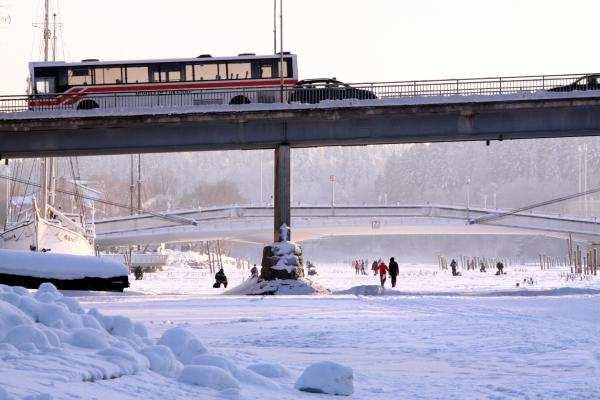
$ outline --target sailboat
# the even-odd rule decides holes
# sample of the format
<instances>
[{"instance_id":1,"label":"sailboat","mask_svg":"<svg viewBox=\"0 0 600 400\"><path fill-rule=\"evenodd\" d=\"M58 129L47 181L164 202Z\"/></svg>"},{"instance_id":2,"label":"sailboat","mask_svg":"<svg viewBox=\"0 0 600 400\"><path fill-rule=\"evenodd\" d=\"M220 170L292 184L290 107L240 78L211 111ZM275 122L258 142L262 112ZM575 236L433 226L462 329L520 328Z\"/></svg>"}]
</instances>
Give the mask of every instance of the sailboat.
<instances>
[{"instance_id":1,"label":"sailboat","mask_svg":"<svg viewBox=\"0 0 600 400\"><path fill-rule=\"evenodd\" d=\"M12 200L7 206L7 215L4 232L0 232L0 248L4 249L56 253L78 255L95 255L94 240L95 235L93 221L93 202L91 206L91 220L85 216L85 205L80 198L75 199L79 206L76 213L66 213L59 207L55 206L56 193L55 160L50 158L42 158L40 162L39 178L40 182L40 189L38 197L25 195L20 198L19 212L11 213ZM44 7L43 37L44 49L44 62L49 60L49 42L52 37L52 59L56 60L56 14L54 14L53 28L51 33L49 18L49 0L45 0ZM76 193L83 188L75 175L72 180ZM72 163L70 170L74 171Z\"/></svg>"}]
</instances>

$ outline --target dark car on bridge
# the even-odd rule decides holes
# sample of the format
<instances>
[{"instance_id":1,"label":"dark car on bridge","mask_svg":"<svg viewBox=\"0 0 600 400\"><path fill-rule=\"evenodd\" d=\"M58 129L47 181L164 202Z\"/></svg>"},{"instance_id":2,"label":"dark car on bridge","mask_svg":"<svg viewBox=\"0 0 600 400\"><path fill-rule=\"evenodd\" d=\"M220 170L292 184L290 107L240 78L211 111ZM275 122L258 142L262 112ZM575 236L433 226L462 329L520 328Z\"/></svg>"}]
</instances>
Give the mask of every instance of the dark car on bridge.
<instances>
[{"instance_id":1,"label":"dark car on bridge","mask_svg":"<svg viewBox=\"0 0 600 400\"><path fill-rule=\"evenodd\" d=\"M332 79L310 79L298 81L292 90L289 98L289 102L311 103L318 103L325 100L333 100L356 99L361 100L374 99L378 98L372 91L353 87L337 80L334 78Z\"/></svg>"},{"instance_id":2,"label":"dark car on bridge","mask_svg":"<svg viewBox=\"0 0 600 400\"><path fill-rule=\"evenodd\" d=\"M586 75L567 85L559 86L549 89L549 91L554 92L564 92L577 91L596 90L600 90L600 75Z\"/></svg>"}]
</instances>

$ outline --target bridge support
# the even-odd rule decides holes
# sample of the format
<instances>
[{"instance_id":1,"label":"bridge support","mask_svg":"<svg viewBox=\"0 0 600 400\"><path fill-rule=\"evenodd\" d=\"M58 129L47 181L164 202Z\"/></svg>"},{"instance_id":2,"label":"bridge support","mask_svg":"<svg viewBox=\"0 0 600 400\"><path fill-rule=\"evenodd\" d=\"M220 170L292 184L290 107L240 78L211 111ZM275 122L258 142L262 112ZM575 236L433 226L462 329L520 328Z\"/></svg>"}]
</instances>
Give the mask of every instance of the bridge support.
<instances>
[{"instance_id":1,"label":"bridge support","mask_svg":"<svg viewBox=\"0 0 600 400\"><path fill-rule=\"evenodd\" d=\"M290 146L283 144L276 147L274 155L274 242L278 242L282 240L280 236L280 228L284 223L287 227L291 227L291 214L290 210L291 204L290 200L291 182L291 169ZM291 231L288 229L286 240L291 241Z\"/></svg>"}]
</instances>

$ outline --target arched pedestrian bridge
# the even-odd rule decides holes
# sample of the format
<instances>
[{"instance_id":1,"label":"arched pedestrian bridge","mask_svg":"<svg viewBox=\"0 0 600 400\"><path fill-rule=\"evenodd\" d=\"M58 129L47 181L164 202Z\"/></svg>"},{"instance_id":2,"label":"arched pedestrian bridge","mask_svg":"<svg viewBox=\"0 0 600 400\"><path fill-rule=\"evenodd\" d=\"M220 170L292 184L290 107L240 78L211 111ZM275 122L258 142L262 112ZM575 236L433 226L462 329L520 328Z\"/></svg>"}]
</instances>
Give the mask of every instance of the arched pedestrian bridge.
<instances>
[{"instance_id":1,"label":"arched pedestrian bridge","mask_svg":"<svg viewBox=\"0 0 600 400\"><path fill-rule=\"evenodd\" d=\"M476 208L469 209L460 206L426 205L372 206L314 206L292 207L291 214L294 240L299 241L329 236L412 234L465 234L500 235L511 234L540 235L565 238L571 234L573 239L591 242L600 241L600 224L595 220L525 212L512 214L485 222L473 224L468 223L482 217L498 215L504 211ZM96 221L97 243L100 247L122 245L224 239L262 243L270 241L272 237L273 221L273 208L265 206L234 206L199 210L174 211L165 214L169 219L148 214L106 219Z\"/></svg>"}]
</instances>

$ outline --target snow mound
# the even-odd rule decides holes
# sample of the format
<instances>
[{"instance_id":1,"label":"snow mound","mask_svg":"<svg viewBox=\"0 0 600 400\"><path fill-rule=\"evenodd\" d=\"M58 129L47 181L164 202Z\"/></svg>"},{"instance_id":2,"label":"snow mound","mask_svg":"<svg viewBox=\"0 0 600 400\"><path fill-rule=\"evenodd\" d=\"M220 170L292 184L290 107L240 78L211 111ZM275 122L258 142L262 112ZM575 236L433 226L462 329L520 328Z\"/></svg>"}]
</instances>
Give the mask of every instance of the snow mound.
<instances>
[{"instance_id":1,"label":"snow mound","mask_svg":"<svg viewBox=\"0 0 600 400\"><path fill-rule=\"evenodd\" d=\"M313 364L306 368L295 384L295 388L299 390L314 393L321 393L337 395L351 395L353 392L353 372L351 368L332 362L327 361Z\"/></svg>"},{"instance_id":2,"label":"snow mound","mask_svg":"<svg viewBox=\"0 0 600 400\"><path fill-rule=\"evenodd\" d=\"M227 295L303 295L326 294L330 294L329 290L306 278L302 278L295 280L277 280L267 281L254 278L248 280L240 285L223 293Z\"/></svg>"},{"instance_id":3,"label":"snow mound","mask_svg":"<svg viewBox=\"0 0 600 400\"><path fill-rule=\"evenodd\" d=\"M190 365L185 367L179 377L179 381L188 384L210 388L217 390L236 389L240 390L240 383L228 372L218 367L203 365Z\"/></svg>"},{"instance_id":4,"label":"snow mound","mask_svg":"<svg viewBox=\"0 0 600 400\"><path fill-rule=\"evenodd\" d=\"M3 339L3 342L10 344L20 350L33 352L49 350L51 346L48 338L42 330L34 325L27 325L18 325L8 331Z\"/></svg>"},{"instance_id":5,"label":"snow mound","mask_svg":"<svg viewBox=\"0 0 600 400\"><path fill-rule=\"evenodd\" d=\"M105 317L95 310L85 313L76 299L64 297L52 284L42 284L37 292L31 293L23 288L0 285L0 362L4 369L0 377L0 385L10 379L4 372L13 368L29 375L34 382L53 370L68 371L64 379L91 381L113 378L148 370L150 362L147 357L139 351L139 346L147 347L147 332L143 325L139 325L124 317Z\"/></svg>"},{"instance_id":6,"label":"snow mound","mask_svg":"<svg viewBox=\"0 0 600 400\"><path fill-rule=\"evenodd\" d=\"M257 364L252 364L247 367L250 370L262 376L269 378L279 378L284 377L289 375L287 368L280 364L276 363L255 363Z\"/></svg>"},{"instance_id":7,"label":"snow mound","mask_svg":"<svg viewBox=\"0 0 600 400\"><path fill-rule=\"evenodd\" d=\"M153 345L155 346L150 346L142 350L142 352L148 359L150 363L150 369L164 376L171 377L177 377L181 372L184 366L177 359L169 347L162 345Z\"/></svg>"},{"instance_id":8,"label":"snow mound","mask_svg":"<svg viewBox=\"0 0 600 400\"><path fill-rule=\"evenodd\" d=\"M74 346L85 348L102 350L110 346L109 345L107 335L100 331L92 328L81 328L74 331L69 339L69 343Z\"/></svg>"},{"instance_id":9,"label":"snow mound","mask_svg":"<svg viewBox=\"0 0 600 400\"><path fill-rule=\"evenodd\" d=\"M190 361L199 355L207 353L207 349L202 344L196 337L195 335L184 328L180 327L175 327L164 332L164 333L158 342L159 345L163 345L169 348L181 363L186 364L190 364Z\"/></svg>"},{"instance_id":10,"label":"snow mound","mask_svg":"<svg viewBox=\"0 0 600 400\"><path fill-rule=\"evenodd\" d=\"M5 274L57 279L82 279L87 277L110 278L128 275L128 270L123 264L109 259L99 257L58 254L50 253L16 251L10 250L0 250L0 273Z\"/></svg>"},{"instance_id":11,"label":"snow mound","mask_svg":"<svg viewBox=\"0 0 600 400\"><path fill-rule=\"evenodd\" d=\"M240 382L255 385L266 387L273 389L277 389L277 385L271 381L251 370L247 369L239 368L232 362L224 357L205 354L194 357L191 362L192 365L198 365L211 366L223 369L224 371L228 372Z\"/></svg>"},{"instance_id":12,"label":"snow mound","mask_svg":"<svg viewBox=\"0 0 600 400\"><path fill-rule=\"evenodd\" d=\"M380 285L361 285L357 286L344 290L340 291L336 291L335 294L347 294L359 296L375 296L380 295L384 293ZM393 292L396 293L398 292Z\"/></svg>"}]
</instances>

